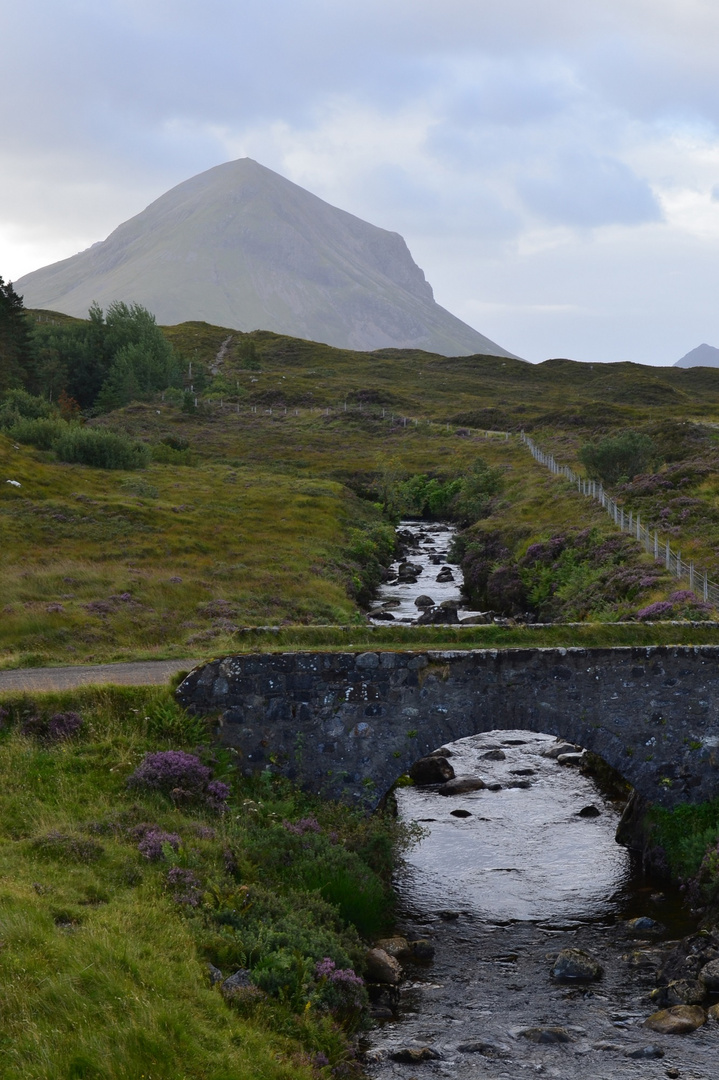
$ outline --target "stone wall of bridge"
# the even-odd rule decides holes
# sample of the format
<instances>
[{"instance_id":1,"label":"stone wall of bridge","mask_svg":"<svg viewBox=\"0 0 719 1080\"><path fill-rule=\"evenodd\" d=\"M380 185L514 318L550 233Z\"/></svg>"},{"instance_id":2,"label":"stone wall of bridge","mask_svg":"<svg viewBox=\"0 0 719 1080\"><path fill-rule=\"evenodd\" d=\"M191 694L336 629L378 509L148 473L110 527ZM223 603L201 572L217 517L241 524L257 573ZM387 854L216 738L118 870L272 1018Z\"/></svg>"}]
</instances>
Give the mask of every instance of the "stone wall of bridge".
<instances>
[{"instance_id":1,"label":"stone wall of bridge","mask_svg":"<svg viewBox=\"0 0 719 1080\"><path fill-rule=\"evenodd\" d=\"M453 651L296 652L229 656L211 661L190 673L177 690L178 699L191 710L216 717L218 741L237 750L244 771L275 768L317 793L373 807L414 761L447 742L493 729L524 729L556 735L597 753L649 801L669 806L685 801L698 802L719 795L719 647L700 647L525 649Z\"/></svg>"}]
</instances>

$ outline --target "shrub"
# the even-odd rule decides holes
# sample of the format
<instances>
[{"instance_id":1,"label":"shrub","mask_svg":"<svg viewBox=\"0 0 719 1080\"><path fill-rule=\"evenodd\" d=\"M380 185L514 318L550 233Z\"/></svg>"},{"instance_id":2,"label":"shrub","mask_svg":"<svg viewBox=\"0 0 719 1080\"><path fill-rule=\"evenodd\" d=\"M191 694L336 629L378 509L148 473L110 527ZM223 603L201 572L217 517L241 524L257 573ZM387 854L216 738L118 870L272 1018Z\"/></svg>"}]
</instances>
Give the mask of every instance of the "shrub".
<instances>
[{"instance_id":1,"label":"shrub","mask_svg":"<svg viewBox=\"0 0 719 1080\"><path fill-rule=\"evenodd\" d=\"M55 443L53 448L58 460L107 469L136 469L146 467L150 459L150 450L145 444L128 436L103 429L69 426L66 432Z\"/></svg>"},{"instance_id":2,"label":"shrub","mask_svg":"<svg viewBox=\"0 0 719 1080\"><path fill-rule=\"evenodd\" d=\"M222 810L230 793L230 787L220 781L211 781L211 769L203 764L196 756L182 751L172 750L145 754L144 760L128 780L128 786L161 793L171 798L174 803L203 802L209 809Z\"/></svg>"},{"instance_id":3,"label":"shrub","mask_svg":"<svg viewBox=\"0 0 719 1080\"><path fill-rule=\"evenodd\" d=\"M55 444L68 430L68 425L64 420L57 418L49 418L27 419L23 418L17 420L8 431L9 436L19 442L32 445L41 450L51 450Z\"/></svg>"},{"instance_id":4,"label":"shrub","mask_svg":"<svg viewBox=\"0 0 719 1080\"><path fill-rule=\"evenodd\" d=\"M21 725L21 731L23 735L31 737L44 744L52 744L67 740L79 732L83 724L82 717L76 712L56 713L49 716L34 714L26 718Z\"/></svg>"},{"instance_id":5,"label":"shrub","mask_svg":"<svg viewBox=\"0 0 719 1080\"><path fill-rule=\"evenodd\" d=\"M579 451L579 459L585 467L590 478L599 480L606 485L613 485L631 480L635 475L646 472L658 457L656 446L649 436L630 430L613 437L606 437L597 443L587 444Z\"/></svg>"},{"instance_id":6,"label":"shrub","mask_svg":"<svg viewBox=\"0 0 719 1080\"><path fill-rule=\"evenodd\" d=\"M35 420L52 416L55 411L53 407L46 399L35 396L22 389L12 389L5 394L0 405L0 429L7 429L12 427L21 419Z\"/></svg>"},{"instance_id":7,"label":"shrub","mask_svg":"<svg viewBox=\"0 0 719 1080\"><path fill-rule=\"evenodd\" d=\"M364 980L351 968L346 969L338 968L332 958L326 957L315 965L315 977L317 981L317 989L313 997L316 1003L331 1012L339 1023L348 1030L355 1031L365 1024L367 1016L368 998Z\"/></svg>"},{"instance_id":8,"label":"shrub","mask_svg":"<svg viewBox=\"0 0 719 1080\"><path fill-rule=\"evenodd\" d=\"M138 852L145 858L151 861L158 861L167 857L170 850L177 852L180 846L180 837L176 834L166 832L157 827L151 827L144 834L138 844Z\"/></svg>"},{"instance_id":9,"label":"shrub","mask_svg":"<svg viewBox=\"0 0 719 1080\"><path fill-rule=\"evenodd\" d=\"M201 883L193 872L174 865L168 872L165 881L167 889L172 891L172 898L176 903L194 907L199 906L202 896Z\"/></svg>"}]
</instances>

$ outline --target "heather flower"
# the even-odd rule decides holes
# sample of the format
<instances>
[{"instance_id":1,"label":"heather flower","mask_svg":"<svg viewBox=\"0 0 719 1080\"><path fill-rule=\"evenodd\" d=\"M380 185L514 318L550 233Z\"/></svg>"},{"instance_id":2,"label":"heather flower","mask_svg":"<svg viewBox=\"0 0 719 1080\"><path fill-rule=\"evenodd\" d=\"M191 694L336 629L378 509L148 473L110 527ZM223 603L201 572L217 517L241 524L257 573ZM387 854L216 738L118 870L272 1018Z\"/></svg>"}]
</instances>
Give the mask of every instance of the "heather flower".
<instances>
[{"instance_id":1,"label":"heather flower","mask_svg":"<svg viewBox=\"0 0 719 1080\"><path fill-rule=\"evenodd\" d=\"M202 801L209 809L219 812L223 809L230 794L230 787L222 781L211 780L211 769L203 764L197 756L181 751L162 751L146 754L142 762L128 780L128 786L164 793L177 803Z\"/></svg>"},{"instance_id":2,"label":"heather flower","mask_svg":"<svg viewBox=\"0 0 719 1080\"><path fill-rule=\"evenodd\" d=\"M75 712L61 713L57 712L48 717L36 714L26 718L21 727L22 734L33 738L45 744L52 744L66 740L77 734L83 723L81 716Z\"/></svg>"},{"instance_id":3,"label":"heather flower","mask_svg":"<svg viewBox=\"0 0 719 1080\"><path fill-rule=\"evenodd\" d=\"M356 1030L361 1024L368 999L364 980L350 968L344 969L337 968L334 961L329 956L315 964L315 977L318 983L316 997L320 1004L330 1011L335 1017L348 1028Z\"/></svg>"},{"instance_id":4,"label":"heather flower","mask_svg":"<svg viewBox=\"0 0 719 1080\"><path fill-rule=\"evenodd\" d=\"M673 605L667 601L658 601L639 610L636 615L637 619L644 621L652 621L670 617L673 610Z\"/></svg>"},{"instance_id":5,"label":"heather flower","mask_svg":"<svg viewBox=\"0 0 719 1080\"><path fill-rule=\"evenodd\" d=\"M158 861L166 857L166 851L168 846L176 852L180 845L180 838L177 834L167 833L158 828L153 828L146 832L138 845L138 850L141 855L151 861Z\"/></svg>"},{"instance_id":6,"label":"heather flower","mask_svg":"<svg viewBox=\"0 0 719 1080\"><path fill-rule=\"evenodd\" d=\"M283 821L283 827L289 832L295 835L302 836L308 832L321 833L322 829L314 816L310 816L302 819L295 823L292 823L287 820Z\"/></svg>"},{"instance_id":7,"label":"heather flower","mask_svg":"<svg viewBox=\"0 0 719 1080\"><path fill-rule=\"evenodd\" d=\"M146 754L144 760L128 780L128 786L158 791L171 796L198 796L203 793L210 779L211 770L195 756L182 751L162 751Z\"/></svg>"},{"instance_id":8,"label":"heather flower","mask_svg":"<svg viewBox=\"0 0 719 1080\"><path fill-rule=\"evenodd\" d=\"M210 782L207 786L205 793L205 802L209 808L219 812L225 809L227 800L231 792L230 786L221 781L216 780Z\"/></svg>"},{"instance_id":9,"label":"heather flower","mask_svg":"<svg viewBox=\"0 0 719 1080\"><path fill-rule=\"evenodd\" d=\"M175 866L170 869L166 876L166 886L173 890L173 900L177 903L195 907L199 905L202 896L201 883L192 871Z\"/></svg>"}]
</instances>

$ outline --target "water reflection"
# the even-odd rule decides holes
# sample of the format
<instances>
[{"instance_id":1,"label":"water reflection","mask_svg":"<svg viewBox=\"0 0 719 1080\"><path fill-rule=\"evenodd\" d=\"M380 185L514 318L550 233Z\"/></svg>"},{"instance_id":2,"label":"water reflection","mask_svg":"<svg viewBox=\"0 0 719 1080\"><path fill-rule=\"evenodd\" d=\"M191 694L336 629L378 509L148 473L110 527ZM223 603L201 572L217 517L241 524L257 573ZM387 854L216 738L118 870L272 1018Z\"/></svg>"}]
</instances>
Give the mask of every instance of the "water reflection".
<instances>
[{"instance_id":1,"label":"water reflection","mask_svg":"<svg viewBox=\"0 0 719 1080\"><path fill-rule=\"evenodd\" d=\"M458 796L443 797L428 789L404 788L397 792L399 813L404 820L422 821L429 834L409 854L398 888L405 906L417 912L450 908L471 912L487 922L562 920L584 921L613 916L626 905L631 876L631 861L628 852L614 841L619 812L601 797L592 781L575 770L540 755L555 742L551 737L520 731L495 731L451 744L451 762L457 775L479 776L488 783L499 782L503 789L496 791L482 790ZM580 809L593 803L602 813L593 819L578 816ZM493 748L503 749L505 761L485 760L482 755ZM470 812L468 817L452 816L454 810ZM529 787L510 786L529 782Z\"/></svg>"}]
</instances>

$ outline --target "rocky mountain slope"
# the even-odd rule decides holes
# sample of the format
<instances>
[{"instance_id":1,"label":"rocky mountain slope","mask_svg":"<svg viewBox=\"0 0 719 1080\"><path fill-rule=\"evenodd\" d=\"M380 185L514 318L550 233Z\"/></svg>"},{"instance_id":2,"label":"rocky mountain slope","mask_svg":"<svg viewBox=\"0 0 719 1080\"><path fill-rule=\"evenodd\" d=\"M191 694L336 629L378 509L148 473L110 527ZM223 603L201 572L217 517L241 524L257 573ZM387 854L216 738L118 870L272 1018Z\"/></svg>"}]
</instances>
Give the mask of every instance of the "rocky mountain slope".
<instances>
[{"instance_id":1,"label":"rocky mountain slope","mask_svg":"<svg viewBox=\"0 0 719 1080\"><path fill-rule=\"evenodd\" d=\"M389 347L412 347L446 355L512 355L435 303L431 288L400 235L379 228L334 207L249 158L219 165L176 186L105 239L75 256L33 272L15 283L27 306L84 316L93 300L104 307L116 299L143 303L166 325L193 318L246 331L264 329L363 351Z\"/></svg>"}]
</instances>

